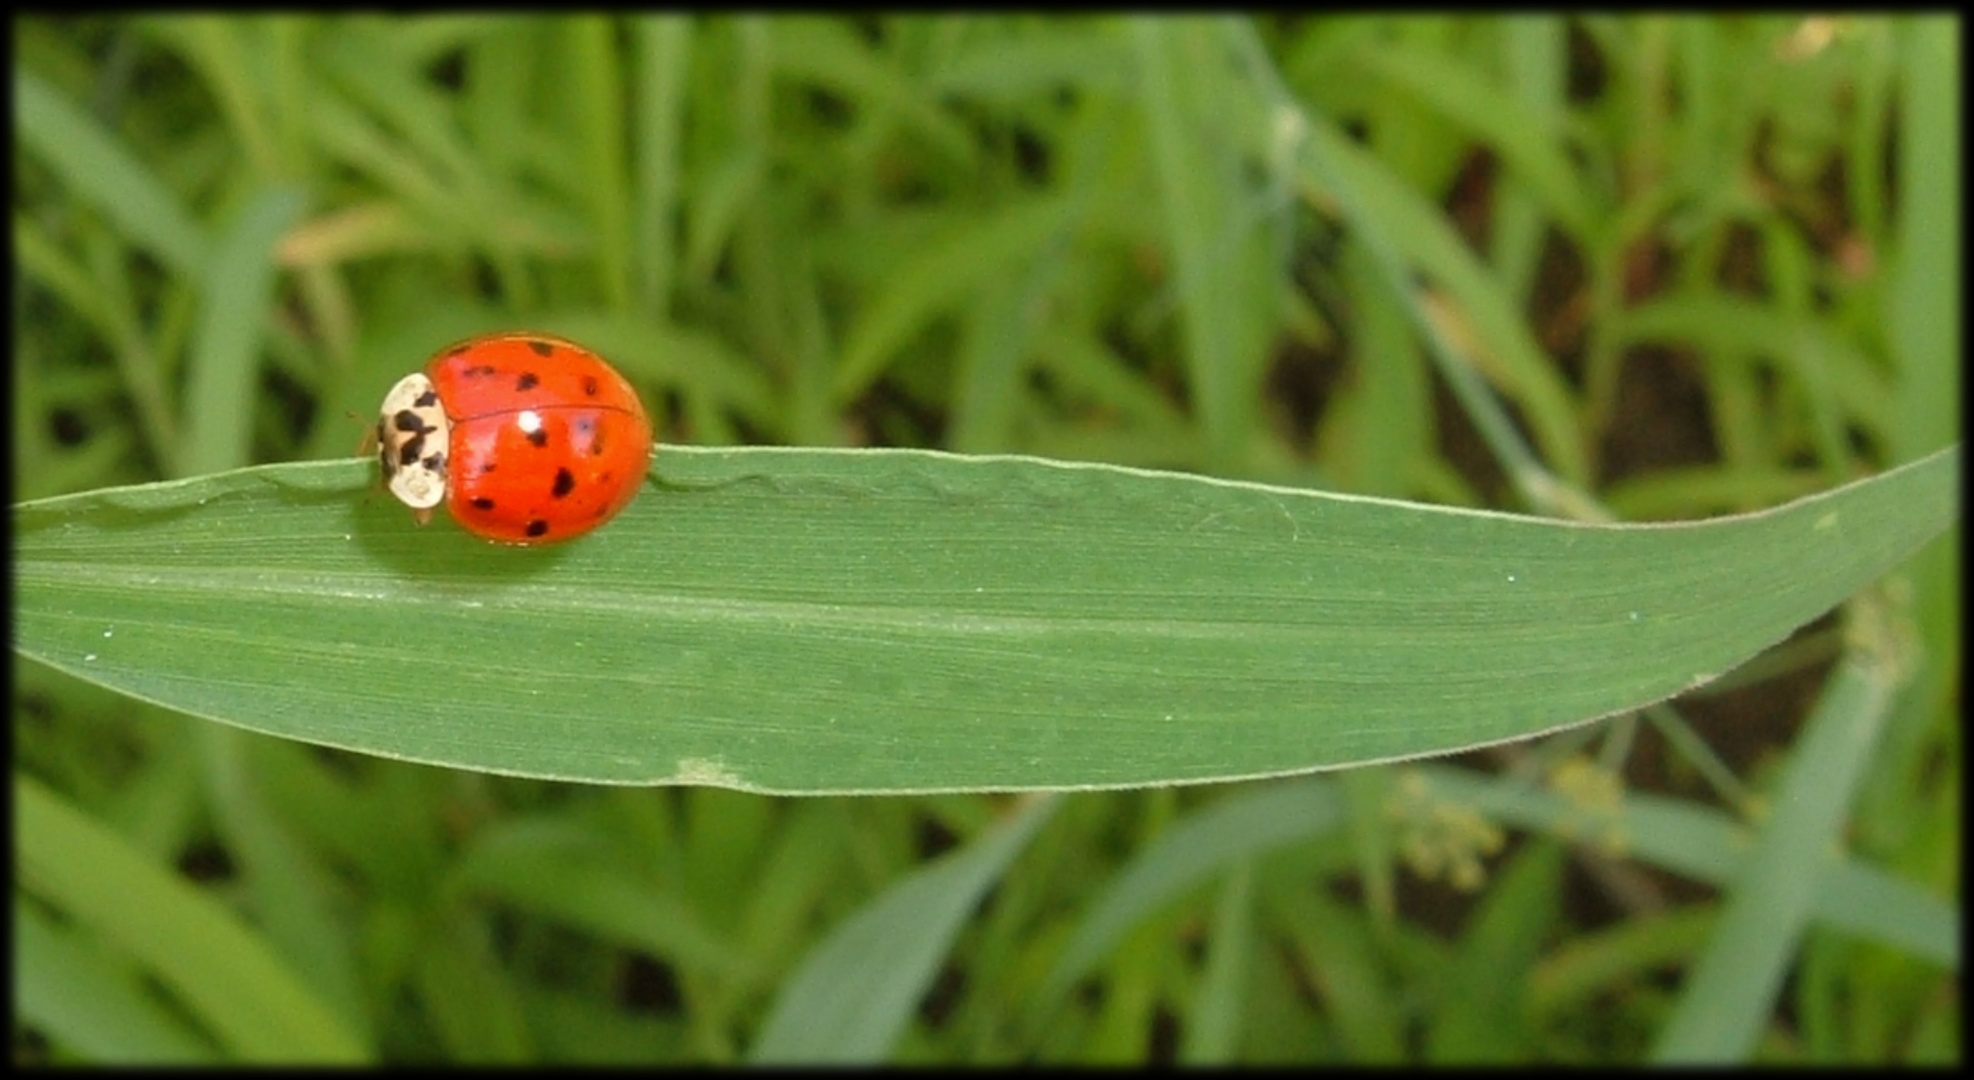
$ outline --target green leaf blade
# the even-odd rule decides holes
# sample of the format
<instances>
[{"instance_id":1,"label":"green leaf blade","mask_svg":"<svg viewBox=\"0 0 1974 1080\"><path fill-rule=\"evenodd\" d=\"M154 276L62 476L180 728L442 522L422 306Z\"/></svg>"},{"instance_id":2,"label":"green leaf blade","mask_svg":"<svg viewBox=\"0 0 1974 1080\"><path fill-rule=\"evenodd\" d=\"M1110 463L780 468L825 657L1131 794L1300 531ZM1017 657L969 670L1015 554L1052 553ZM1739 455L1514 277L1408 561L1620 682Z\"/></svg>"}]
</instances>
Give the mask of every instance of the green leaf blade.
<instances>
[{"instance_id":1,"label":"green leaf blade","mask_svg":"<svg viewBox=\"0 0 1974 1080\"><path fill-rule=\"evenodd\" d=\"M1581 525L1095 465L911 451L665 449L658 460L666 482L594 537L548 550L490 546L446 526L420 533L382 500L355 507L362 467L352 462L277 466L17 507L17 649L43 662L151 701L265 732L396 757L506 773L610 783L698 783L786 793L1097 788L1277 775L1442 753L1533 735L1665 698L1729 670L1893 566L1957 516L1958 450L1764 513L1679 525Z\"/></svg>"}]
</instances>

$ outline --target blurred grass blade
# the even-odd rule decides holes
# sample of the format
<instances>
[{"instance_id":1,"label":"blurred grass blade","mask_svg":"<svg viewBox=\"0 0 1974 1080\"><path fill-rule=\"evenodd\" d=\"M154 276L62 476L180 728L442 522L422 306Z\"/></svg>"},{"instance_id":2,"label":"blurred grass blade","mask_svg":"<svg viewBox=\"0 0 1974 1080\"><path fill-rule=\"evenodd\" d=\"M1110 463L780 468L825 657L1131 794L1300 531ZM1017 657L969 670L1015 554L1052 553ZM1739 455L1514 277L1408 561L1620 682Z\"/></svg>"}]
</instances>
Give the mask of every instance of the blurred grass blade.
<instances>
[{"instance_id":1,"label":"blurred grass blade","mask_svg":"<svg viewBox=\"0 0 1974 1080\"><path fill-rule=\"evenodd\" d=\"M677 224L683 173L683 129L687 112L686 80L696 35L695 26L685 14L637 16L632 23L632 169L633 260L640 307L662 323L668 321L675 273L681 259Z\"/></svg>"},{"instance_id":2,"label":"blurred grass blade","mask_svg":"<svg viewBox=\"0 0 1974 1080\"><path fill-rule=\"evenodd\" d=\"M1571 162L1563 136L1565 114L1538 112L1497 86L1472 63L1449 51L1423 46L1416 41L1402 38L1358 52L1357 59L1401 93L1410 93L1503 160L1518 181L1539 198L1555 223L1583 248L1596 249L1603 238L1596 232L1610 211L1597 205L1586 189L1585 176Z\"/></svg>"},{"instance_id":3,"label":"blurred grass blade","mask_svg":"<svg viewBox=\"0 0 1974 1080\"><path fill-rule=\"evenodd\" d=\"M602 300L611 312L623 312L631 306L634 238L632 234L633 213L625 136L628 126L618 20L613 16L587 14L564 16L569 64L567 92L580 130L576 134L592 228L587 233L595 239L595 267Z\"/></svg>"},{"instance_id":4,"label":"blurred grass blade","mask_svg":"<svg viewBox=\"0 0 1974 1080\"><path fill-rule=\"evenodd\" d=\"M777 76L797 84L814 83L881 117L894 118L957 167L972 171L980 152L965 125L923 92L918 82L901 71L894 58L874 51L845 22L800 16L774 20L769 40Z\"/></svg>"},{"instance_id":5,"label":"blurred grass blade","mask_svg":"<svg viewBox=\"0 0 1974 1080\"><path fill-rule=\"evenodd\" d=\"M1059 803L1057 797L1035 798L991 834L912 873L828 936L785 983L750 1055L752 1063L870 1064L886 1060L950 949L962 922Z\"/></svg>"},{"instance_id":6,"label":"blurred grass blade","mask_svg":"<svg viewBox=\"0 0 1974 1080\"><path fill-rule=\"evenodd\" d=\"M248 203L221 241L204 281L202 315L189 366L184 430L189 435L184 467L193 472L212 472L247 463L256 412L248 403L262 400L257 388L259 342L266 320L276 270L275 257L278 240L298 218L304 206L302 194L296 189L283 188L263 192Z\"/></svg>"},{"instance_id":7,"label":"blurred grass blade","mask_svg":"<svg viewBox=\"0 0 1974 1080\"><path fill-rule=\"evenodd\" d=\"M351 937L337 902L339 875L271 806L265 783L248 760L249 752L260 740L226 725L200 725L197 735L206 794L205 805L213 829L229 854L234 901L257 914L260 933L325 1004L344 1017L365 1017L365 994L352 956ZM368 1030L354 1030L352 1034L368 1042Z\"/></svg>"},{"instance_id":8,"label":"blurred grass blade","mask_svg":"<svg viewBox=\"0 0 1974 1080\"><path fill-rule=\"evenodd\" d=\"M358 500L373 474L361 460L278 466L30 503L15 509L16 650L54 667L150 701L265 732L394 757L513 774L618 783L693 783L790 793L1114 787L1255 777L1436 754L1535 735L1664 699L1732 669L1900 562L1957 516L1958 450L1761 513L1676 525L1583 525L1095 465L911 451L666 448L657 457L666 482L593 537L547 550L490 546L446 525L420 531L387 499Z\"/></svg>"},{"instance_id":9,"label":"blurred grass blade","mask_svg":"<svg viewBox=\"0 0 1974 1080\"><path fill-rule=\"evenodd\" d=\"M460 909L432 921L411 971L417 1007L430 1023L436 1057L468 1064L519 1065L540 1060L541 1054L523 1005L525 991L521 977L499 953L488 919L471 909Z\"/></svg>"},{"instance_id":10,"label":"blurred grass blade","mask_svg":"<svg viewBox=\"0 0 1974 1080\"><path fill-rule=\"evenodd\" d=\"M1403 177L1323 115L1308 110L1286 89L1250 21L1222 21L1233 50L1262 91L1268 109L1270 145L1256 152L1293 156L1295 178L1304 198L1320 208L1333 206L1381 267L1393 294L1401 297L1461 404L1532 506L1551 510L1560 502L1549 472L1580 488L1588 482L1589 459L1580 443L1572 394L1532 335L1510 290L1462 240L1452 222L1430 201L1409 187ZM1482 374L1520 407L1545 456L1537 462L1503 407L1480 385Z\"/></svg>"},{"instance_id":11,"label":"blurred grass blade","mask_svg":"<svg viewBox=\"0 0 1974 1080\"><path fill-rule=\"evenodd\" d=\"M1255 930L1252 866L1244 861L1235 868L1222 887L1207 945L1209 955L1179 1052L1179 1061L1188 1067L1236 1063L1258 941Z\"/></svg>"},{"instance_id":12,"label":"blurred grass blade","mask_svg":"<svg viewBox=\"0 0 1974 1080\"><path fill-rule=\"evenodd\" d=\"M1049 252L1053 243L1072 222L1077 205L1068 197L1047 196L1013 203L951 229L945 237L904 261L866 306L848 333L835 376L833 393L838 403L851 402L867 391L907 342L942 312L966 302L977 291L1000 280L1014 267L1036 262Z\"/></svg>"},{"instance_id":13,"label":"blurred grass blade","mask_svg":"<svg viewBox=\"0 0 1974 1080\"><path fill-rule=\"evenodd\" d=\"M1595 817L1554 791L1450 767L1426 765L1416 769L1434 798L1455 805L1469 805L1506 825L1546 831L1563 838L1598 845L1608 852L1708 884L1724 886L1733 883L1755 841L1752 828L1722 812L1652 793L1628 792L1616 814ZM1914 884L1852 857L1827 868L1815 896L1813 915L1817 925L1895 948L1945 969L1958 970L1961 951L1959 919L1953 906Z\"/></svg>"},{"instance_id":14,"label":"blurred grass blade","mask_svg":"<svg viewBox=\"0 0 1974 1080\"><path fill-rule=\"evenodd\" d=\"M47 1033L64 1046L75 1050L92 1065L174 1065L215 1063L218 1055L194 1027L161 1003L146 976L130 963L89 941L87 930L56 923L17 892L14 907L14 984L17 1022Z\"/></svg>"},{"instance_id":15,"label":"blurred grass blade","mask_svg":"<svg viewBox=\"0 0 1974 1080\"><path fill-rule=\"evenodd\" d=\"M195 274L203 267L207 243L201 229L167 186L141 161L91 117L48 84L25 70L17 70L14 80L19 143L47 162L63 179L74 194L113 221L124 236L179 273Z\"/></svg>"},{"instance_id":16,"label":"blurred grass blade","mask_svg":"<svg viewBox=\"0 0 1974 1080\"><path fill-rule=\"evenodd\" d=\"M367 1052L262 939L240 923L236 917L168 869L156 865L34 780L18 776L14 783L18 869L22 888L73 919L112 939L175 993L239 1060L264 1063L362 1062Z\"/></svg>"},{"instance_id":17,"label":"blurred grass blade","mask_svg":"<svg viewBox=\"0 0 1974 1080\"><path fill-rule=\"evenodd\" d=\"M1515 976L1534 968L1558 920L1561 908L1563 847L1550 840L1519 845L1488 871L1489 887L1478 895L1471 911L1464 912L1458 937L1444 963L1435 964L1434 989L1450 1006L1432 1012L1421 1035L1424 1061L1432 1065L1510 1064L1527 1060L1537 1051L1526 1025L1527 989Z\"/></svg>"},{"instance_id":18,"label":"blurred grass blade","mask_svg":"<svg viewBox=\"0 0 1974 1080\"><path fill-rule=\"evenodd\" d=\"M1897 681L1893 663L1868 648L1839 663L1805 729L1761 837L1732 883L1720 921L1692 971L1669 1024L1660 1032L1652 1057L1660 1064L1737 1063L1749 1060L1772 1016L1785 975L1812 916L1816 896L1840 856L1841 828L1864 770L1872 758Z\"/></svg>"},{"instance_id":19,"label":"blurred grass blade","mask_svg":"<svg viewBox=\"0 0 1974 1080\"><path fill-rule=\"evenodd\" d=\"M1174 265L1190 397L1196 405L1209 467L1232 472L1246 465L1247 444L1256 428L1256 387L1275 320L1271 306L1256 306L1256 296L1273 305L1272 268L1256 274L1251 253L1250 224L1243 216L1229 116L1238 116L1250 106L1225 80L1217 79L1220 42L1211 22L1138 16L1128 23L1139 64L1141 95L1163 213L1163 240Z\"/></svg>"},{"instance_id":20,"label":"blurred grass blade","mask_svg":"<svg viewBox=\"0 0 1974 1080\"><path fill-rule=\"evenodd\" d=\"M1888 431L1896 458L1915 457L1957 439L1966 426L1961 408L1965 363L1962 341L1964 249L1960 241L1965 202L1962 194L1964 79L1961 62L1963 23L1945 13L1914 18L1901 28L1901 47L1910 59L1902 84L1898 122L1901 131L1926 133L1924 137L1898 138L1898 175L1917 179L1901 186L1897 257L1887 298L1891 320L1888 330L1896 351L1904 393L1898 420Z\"/></svg>"},{"instance_id":21,"label":"blurred grass blade","mask_svg":"<svg viewBox=\"0 0 1974 1080\"><path fill-rule=\"evenodd\" d=\"M744 973L745 961L730 943L705 926L694 909L654 883L639 861L609 848L584 826L558 820L527 816L489 828L473 838L453 870L452 883L522 911L594 934L599 938L724 977Z\"/></svg>"},{"instance_id":22,"label":"blurred grass blade","mask_svg":"<svg viewBox=\"0 0 1974 1080\"><path fill-rule=\"evenodd\" d=\"M1071 938L1036 998L1035 1012L1048 1012L1068 988L1153 911L1230 868L1283 845L1299 842L1342 826L1345 807L1332 781L1324 777L1239 792L1206 808L1166 832L1107 885Z\"/></svg>"}]
</instances>

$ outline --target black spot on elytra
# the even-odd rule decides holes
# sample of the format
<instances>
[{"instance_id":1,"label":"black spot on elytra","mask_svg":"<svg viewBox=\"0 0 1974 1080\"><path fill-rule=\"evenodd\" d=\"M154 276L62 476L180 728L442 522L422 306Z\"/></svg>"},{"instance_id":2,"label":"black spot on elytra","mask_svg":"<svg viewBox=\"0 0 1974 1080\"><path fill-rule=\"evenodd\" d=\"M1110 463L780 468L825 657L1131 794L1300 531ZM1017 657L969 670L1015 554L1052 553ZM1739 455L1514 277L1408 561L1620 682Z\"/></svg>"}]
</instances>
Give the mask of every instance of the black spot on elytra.
<instances>
[{"instance_id":1,"label":"black spot on elytra","mask_svg":"<svg viewBox=\"0 0 1974 1080\"><path fill-rule=\"evenodd\" d=\"M539 519L530 521L525 530L526 535L532 538L539 538L548 532L549 526L547 522Z\"/></svg>"},{"instance_id":2,"label":"black spot on elytra","mask_svg":"<svg viewBox=\"0 0 1974 1080\"><path fill-rule=\"evenodd\" d=\"M547 431L541 427L529 432L525 436L528 442L538 448L542 448L547 446L549 439Z\"/></svg>"},{"instance_id":3,"label":"black spot on elytra","mask_svg":"<svg viewBox=\"0 0 1974 1080\"><path fill-rule=\"evenodd\" d=\"M534 389L539 383L539 377L531 372L524 372L517 380L516 387L517 391L526 391Z\"/></svg>"},{"instance_id":4,"label":"black spot on elytra","mask_svg":"<svg viewBox=\"0 0 1974 1080\"><path fill-rule=\"evenodd\" d=\"M546 357L552 356L556 348L552 342L534 339L527 342L529 348L539 356Z\"/></svg>"},{"instance_id":5,"label":"black spot on elytra","mask_svg":"<svg viewBox=\"0 0 1974 1080\"><path fill-rule=\"evenodd\" d=\"M566 497L574 490L576 483L574 476L567 468L559 468L551 489L552 498L560 499Z\"/></svg>"},{"instance_id":6,"label":"black spot on elytra","mask_svg":"<svg viewBox=\"0 0 1974 1080\"><path fill-rule=\"evenodd\" d=\"M482 496L470 500L472 506L477 509L484 511L489 511L494 509L496 504L493 499Z\"/></svg>"},{"instance_id":7,"label":"black spot on elytra","mask_svg":"<svg viewBox=\"0 0 1974 1080\"><path fill-rule=\"evenodd\" d=\"M600 386L596 377L592 375L584 376L582 383L582 391L586 397L594 397L598 395L600 391Z\"/></svg>"}]
</instances>

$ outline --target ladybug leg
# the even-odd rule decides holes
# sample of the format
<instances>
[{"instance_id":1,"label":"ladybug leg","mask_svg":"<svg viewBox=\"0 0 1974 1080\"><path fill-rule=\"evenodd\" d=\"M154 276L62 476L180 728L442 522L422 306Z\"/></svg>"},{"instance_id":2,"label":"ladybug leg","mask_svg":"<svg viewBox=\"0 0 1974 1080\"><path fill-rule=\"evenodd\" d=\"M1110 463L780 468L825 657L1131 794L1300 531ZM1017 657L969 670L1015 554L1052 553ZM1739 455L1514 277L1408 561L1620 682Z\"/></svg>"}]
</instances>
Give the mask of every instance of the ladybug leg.
<instances>
[{"instance_id":1,"label":"ladybug leg","mask_svg":"<svg viewBox=\"0 0 1974 1080\"><path fill-rule=\"evenodd\" d=\"M357 457L369 457L377 445L377 435L375 425L354 411L346 411L346 416L353 422L359 424L363 433L356 451Z\"/></svg>"}]
</instances>

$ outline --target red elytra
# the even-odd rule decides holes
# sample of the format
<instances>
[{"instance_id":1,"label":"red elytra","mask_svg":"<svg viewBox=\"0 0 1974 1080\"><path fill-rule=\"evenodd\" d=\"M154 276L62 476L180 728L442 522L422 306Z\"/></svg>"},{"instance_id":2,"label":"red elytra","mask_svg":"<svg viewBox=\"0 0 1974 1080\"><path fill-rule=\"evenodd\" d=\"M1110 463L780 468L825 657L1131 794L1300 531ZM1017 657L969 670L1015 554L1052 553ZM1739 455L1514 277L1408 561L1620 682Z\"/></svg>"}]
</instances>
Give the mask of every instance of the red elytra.
<instances>
[{"instance_id":1,"label":"red elytra","mask_svg":"<svg viewBox=\"0 0 1974 1080\"><path fill-rule=\"evenodd\" d=\"M567 339L541 333L515 332L474 337L439 351L421 372L406 376L385 396L377 431L385 484L424 524L440 501L469 532L495 542L530 545L560 542L580 536L607 522L635 497L645 477L653 444L651 427L638 396L628 382L597 354Z\"/></svg>"}]
</instances>

